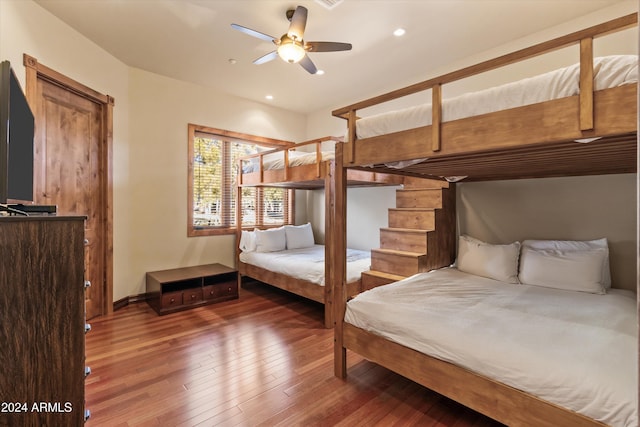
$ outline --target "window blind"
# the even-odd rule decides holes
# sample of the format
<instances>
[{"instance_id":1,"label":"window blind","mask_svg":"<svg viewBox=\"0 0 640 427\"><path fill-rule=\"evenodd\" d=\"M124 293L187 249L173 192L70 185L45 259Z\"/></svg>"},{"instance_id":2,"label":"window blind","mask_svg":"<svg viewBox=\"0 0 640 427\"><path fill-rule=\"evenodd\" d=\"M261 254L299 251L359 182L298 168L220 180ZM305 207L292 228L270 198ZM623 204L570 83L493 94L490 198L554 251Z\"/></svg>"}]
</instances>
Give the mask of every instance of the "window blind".
<instances>
[{"instance_id":1,"label":"window blind","mask_svg":"<svg viewBox=\"0 0 640 427\"><path fill-rule=\"evenodd\" d=\"M193 144L193 226L197 228L225 228L236 227L236 191L239 162L240 157L256 153L266 148L253 143L224 139L214 135L196 131ZM277 226L289 222L289 195L291 190L279 188L266 188L248 187L242 189L242 210L241 215L243 227L270 225Z\"/></svg>"}]
</instances>

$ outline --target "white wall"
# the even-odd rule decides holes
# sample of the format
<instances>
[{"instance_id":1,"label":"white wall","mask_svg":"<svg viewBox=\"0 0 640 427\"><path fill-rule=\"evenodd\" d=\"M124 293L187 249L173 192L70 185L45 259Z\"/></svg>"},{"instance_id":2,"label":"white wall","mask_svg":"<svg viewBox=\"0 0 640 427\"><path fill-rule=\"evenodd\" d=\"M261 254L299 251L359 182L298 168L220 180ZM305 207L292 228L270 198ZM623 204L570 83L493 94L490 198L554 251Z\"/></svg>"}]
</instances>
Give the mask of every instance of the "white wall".
<instances>
[{"instance_id":1,"label":"white wall","mask_svg":"<svg viewBox=\"0 0 640 427\"><path fill-rule=\"evenodd\" d=\"M124 236L131 277L126 281L139 283L136 293L142 292L143 276L145 271L215 262L234 266L235 235L187 238L187 124L190 123L274 138L294 141L303 139L305 122L304 117L282 110L225 95L206 88L131 68L130 73L130 112L131 116L129 178L126 194L132 233Z\"/></svg>"},{"instance_id":2,"label":"white wall","mask_svg":"<svg viewBox=\"0 0 640 427\"><path fill-rule=\"evenodd\" d=\"M388 209L395 207L395 191L398 186L389 186L387 187L367 188L348 188L347 193L348 202L347 211L347 221L348 225L347 236L347 244L349 248L365 250L379 247L379 226L371 226L371 224L382 224L387 227ZM308 218L312 225L317 243L324 243L326 238L324 226L325 217L324 200L325 195L323 190L310 191L307 208Z\"/></svg>"},{"instance_id":3,"label":"white wall","mask_svg":"<svg viewBox=\"0 0 640 427\"><path fill-rule=\"evenodd\" d=\"M235 236L225 236L187 238L187 122L285 140L303 140L306 132L305 116L237 98L128 67L30 0L0 0L0 59L10 60L24 88L23 52L33 56L41 63L115 99L113 148L114 246L114 300L144 292L144 275L146 271L198 264L206 262L221 262L233 266Z\"/></svg>"}]
</instances>

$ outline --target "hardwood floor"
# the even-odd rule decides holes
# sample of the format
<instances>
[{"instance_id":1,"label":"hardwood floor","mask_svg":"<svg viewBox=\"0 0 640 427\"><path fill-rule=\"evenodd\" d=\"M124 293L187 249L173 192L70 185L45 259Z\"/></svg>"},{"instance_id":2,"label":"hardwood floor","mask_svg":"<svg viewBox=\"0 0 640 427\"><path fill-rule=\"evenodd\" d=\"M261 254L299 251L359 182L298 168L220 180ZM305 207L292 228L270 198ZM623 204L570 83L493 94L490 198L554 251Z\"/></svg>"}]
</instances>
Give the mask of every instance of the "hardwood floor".
<instances>
[{"instance_id":1,"label":"hardwood floor","mask_svg":"<svg viewBox=\"0 0 640 427\"><path fill-rule=\"evenodd\" d=\"M323 328L323 309L321 305L258 283L246 283L241 291L240 299L159 317L146 303L129 305L110 316L92 321L92 331L86 335L87 364L93 371L86 381L86 404L92 415L87 426L325 426L417 425L422 426L492 427L502 425L349 352L348 378L344 382L333 375L333 330Z\"/></svg>"}]
</instances>

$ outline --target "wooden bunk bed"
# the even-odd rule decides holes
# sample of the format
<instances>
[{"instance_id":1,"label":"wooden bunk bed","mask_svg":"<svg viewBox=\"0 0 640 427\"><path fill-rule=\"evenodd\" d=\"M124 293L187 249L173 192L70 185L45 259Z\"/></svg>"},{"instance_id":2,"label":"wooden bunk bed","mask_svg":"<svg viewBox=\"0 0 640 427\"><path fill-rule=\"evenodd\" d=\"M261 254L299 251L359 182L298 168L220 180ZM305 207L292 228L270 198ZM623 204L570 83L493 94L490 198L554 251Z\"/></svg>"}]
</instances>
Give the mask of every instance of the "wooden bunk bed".
<instances>
[{"instance_id":1,"label":"wooden bunk bed","mask_svg":"<svg viewBox=\"0 0 640 427\"><path fill-rule=\"evenodd\" d=\"M336 138L326 137L305 142L286 148L267 151L240 159L237 198L237 224L243 224L241 219L242 187L275 187L306 190L324 189L327 209L333 205L334 196L333 191L334 187L335 165L333 150L323 152L321 148L324 143L337 140ZM323 304L325 309L325 326L329 328L334 326L333 290L332 286L323 286L301 279L240 261L240 251L238 247L236 257L240 277L246 276ZM351 187L361 186L398 185L402 183L402 177L377 172L352 170L347 175L347 185ZM347 283L346 290L347 294L354 295L360 292L360 280ZM304 152L306 158L301 164L291 165L292 152ZM325 230L333 228L331 215L325 215ZM330 246L325 244L325 259L333 259ZM272 168L266 166L268 156L275 160L276 166ZM331 264L325 263L325 278L330 276ZM255 164L253 170L247 170L246 165L249 161ZM239 225L237 237L239 243L242 230Z\"/></svg>"},{"instance_id":2,"label":"wooden bunk bed","mask_svg":"<svg viewBox=\"0 0 640 427\"><path fill-rule=\"evenodd\" d=\"M347 171L353 168L439 179L464 176L467 181L637 172L637 83L595 91L593 80L593 38L637 25L637 14L631 14L590 28L342 108L335 110L332 115L348 120L348 141L336 148L335 208L332 231L328 235L334 237L328 242L337 258L333 263L336 313L335 340L335 376L347 378L346 354L348 349L507 425L556 426L601 426L605 424L459 366L421 353L345 322L344 317L349 295L344 291L346 184ZM574 44L580 45L580 95L573 96L446 122L442 121L441 85ZM432 125L361 139L357 137L358 110L428 89L432 90ZM384 163L418 159L414 165L392 170ZM586 138L599 138L588 143L574 142Z\"/></svg>"}]
</instances>

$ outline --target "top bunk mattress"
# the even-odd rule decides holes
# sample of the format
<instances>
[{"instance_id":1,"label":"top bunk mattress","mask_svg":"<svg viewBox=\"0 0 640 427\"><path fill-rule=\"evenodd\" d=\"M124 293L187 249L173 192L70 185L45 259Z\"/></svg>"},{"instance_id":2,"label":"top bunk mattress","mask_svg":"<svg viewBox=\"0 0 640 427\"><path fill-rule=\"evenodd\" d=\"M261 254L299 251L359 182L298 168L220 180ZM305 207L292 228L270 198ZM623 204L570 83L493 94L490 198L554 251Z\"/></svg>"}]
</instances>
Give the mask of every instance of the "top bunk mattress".
<instances>
[{"instance_id":1,"label":"top bunk mattress","mask_svg":"<svg viewBox=\"0 0 640 427\"><path fill-rule=\"evenodd\" d=\"M452 267L416 275L392 284L375 288L359 295L347 303L345 322L379 335L397 343L475 372L615 427L637 427L637 318L635 293L613 289L602 295L525 285L509 284L465 273Z\"/></svg>"},{"instance_id":2,"label":"top bunk mattress","mask_svg":"<svg viewBox=\"0 0 640 427\"><path fill-rule=\"evenodd\" d=\"M492 88L443 100L442 105L442 122L450 121L566 97L577 95L579 91L580 64L575 64L568 67ZM366 138L430 125L432 121L431 103L365 117L356 121L356 135L358 139ZM613 56L598 57L594 59L594 90L600 90L638 82L638 57L634 55L617 55Z\"/></svg>"},{"instance_id":3,"label":"top bunk mattress","mask_svg":"<svg viewBox=\"0 0 640 427\"><path fill-rule=\"evenodd\" d=\"M301 166L302 165L314 164L318 162L318 157L316 152L303 152L289 151L289 167ZM284 169L285 165L284 158L284 150L268 154L263 157L263 170L273 170ZM260 170L259 157L254 157L249 161L243 162L242 173L250 173L257 172ZM320 161L330 160L335 158L335 151L322 151L320 154Z\"/></svg>"},{"instance_id":4,"label":"top bunk mattress","mask_svg":"<svg viewBox=\"0 0 640 427\"><path fill-rule=\"evenodd\" d=\"M271 252L241 252L239 256L240 261L260 267L265 269L324 286L325 282L325 245L314 245L309 247ZM370 266L370 251L347 249L347 284L360 280L362 272L368 270Z\"/></svg>"}]
</instances>

